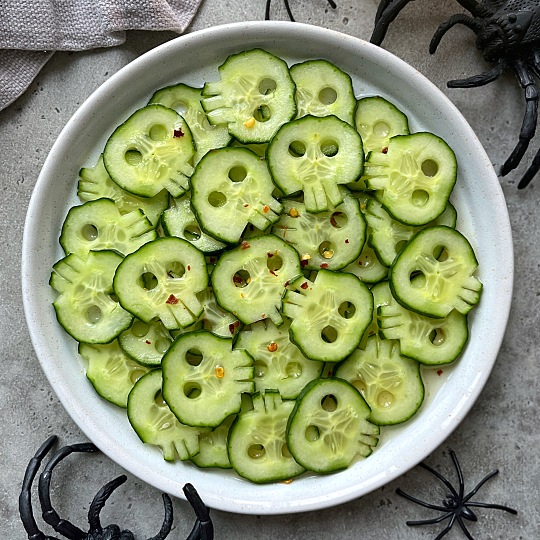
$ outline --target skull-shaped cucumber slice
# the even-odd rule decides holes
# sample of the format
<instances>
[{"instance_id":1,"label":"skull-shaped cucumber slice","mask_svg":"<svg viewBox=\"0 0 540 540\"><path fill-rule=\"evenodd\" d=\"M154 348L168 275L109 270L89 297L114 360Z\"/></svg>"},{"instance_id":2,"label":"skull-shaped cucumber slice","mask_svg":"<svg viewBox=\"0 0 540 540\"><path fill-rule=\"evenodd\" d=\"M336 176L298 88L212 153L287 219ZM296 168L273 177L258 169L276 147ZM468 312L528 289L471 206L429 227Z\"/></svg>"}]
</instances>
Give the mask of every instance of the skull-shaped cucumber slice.
<instances>
[{"instance_id":1,"label":"skull-shaped cucumber slice","mask_svg":"<svg viewBox=\"0 0 540 540\"><path fill-rule=\"evenodd\" d=\"M330 362L338 362L347 357L358 345L373 316L373 297L368 287L352 274L320 270L313 281L302 278L293 283L294 290L288 290L283 301L283 314L293 319L290 328L292 340L309 359Z\"/></svg>"},{"instance_id":2,"label":"skull-shaped cucumber slice","mask_svg":"<svg viewBox=\"0 0 540 540\"><path fill-rule=\"evenodd\" d=\"M60 238L60 243L66 253L76 253L82 256L92 250L112 250L124 255L131 253L146 243L157 238L157 233L152 225L139 208L123 215L111 199L98 199L71 208L64 222Z\"/></svg>"},{"instance_id":3,"label":"skull-shaped cucumber slice","mask_svg":"<svg viewBox=\"0 0 540 540\"><path fill-rule=\"evenodd\" d=\"M257 483L264 483L288 480L304 472L305 468L298 464L287 449L286 434L287 422L294 405L294 401L282 400L278 391L270 390L253 394L253 410L245 411L239 415L231 428L229 436L229 457L234 468L239 475Z\"/></svg>"},{"instance_id":4,"label":"skull-shaped cucumber slice","mask_svg":"<svg viewBox=\"0 0 540 540\"><path fill-rule=\"evenodd\" d=\"M58 321L71 336L79 342L94 343L109 343L123 331L130 326L133 318L132 314L124 310L113 296L113 279L118 266L122 261L122 257L113 251L91 251L85 257L81 257L76 254L71 254L54 264L49 284L60 293L53 303Z\"/></svg>"},{"instance_id":5,"label":"skull-shaped cucumber slice","mask_svg":"<svg viewBox=\"0 0 540 540\"><path fill-rule=\"evenodd\" d=\"M145 197L152 197L165 189L174 197L179 197L189 189L189 178L193 172L191 161L195 152L191 133L187 124L177 112L161 105L153 104L138 110L113 132L106 144L103 155L104 163L108 173L119 186L133 194Z\"/></svg>"},{"instance_id":6,"label":"skull-shaped cucumber slice","mask_svg":"<svg viewBox=\"0 0 540 540\"><path fill-rule=\"evenodd\" d=\"M354 182L362 173L364 158L362 142L360 136L352 126L334 116L328 116L320 118L309 115L286 124L279 130L269 146L267 156L271 173L275 182L285 195L302 192L306 209L310 212L321 212L335 207L343 202L343 196L337 185Z\"/></svg>"},{"instance_id":7,"label":"skull-shaped cucumber slice","mask_svg":"<svg viewBox=\"0 0 540 540\"><path fill-rule=\"evenodd\" d=\"M318 270L322 268L333 270L339 270L356 260L360 256L366 236L366 224L359 208L358 202L345 188L339 187L343 197L343 202L333 210L317 213L308 212L304 204L299 202L283 200L284 210L279 220L273 227L273 232L295 248L300 255L302 267L307 270Z\"/></svg>"},{"instance_id":8,"label":"skull-shaped cucumber slice","mask_svg":"<svg viewBox=\"0 0 540 540\"><path fill-rule=\"evenodd\" d=\"M245 241L239 246L223 254L218 261L211 275L212 287L218 303L226 310L234 314L241 322L248 324L268 318L279 326L283 321L281 313L282 299L287 286L301 274L300 262L297 252L277 236L271 235L263 235Z\"/></svg>"},{"instance_id":9,"label":"skull-shaped cucumber slice","mask_svg":"<svg viewBox=\"0 0 540 540\"><path fill-rule=\"evenodd\" d=\"M117 270L114 280L114 289L122 306L144 322L148 322L157 316L168 330L176 329L188 326L196 322L202 311L203 307L196 294L208 286L208 277L204 255L187 241L174 237L166 237L149 242L123 260Z\"/></svg>"},{"instance_id":10,"label":"skull-shaped cucumber slice","mask_svg":"<svg viewBox=\"0 0 540 540\"><path fill-rule=\"evenodd\" d=\"M163 380L163 397L175 415L182 423L193 426L203 426L216 427L227 417L240 411L242 393L250 393L254 391L252 359L244 350L232 350L232 339L222 338L206 331L185 333L177 338L162 360Z\"/></svg>"},{"instance_id":11,"label":"skull-shaped cucumber slice","mask_svg":"<svg viewBox=\"0 0 540 540\"><path fill-rule=\"evenodd\" d=\"M431 317L445 318L454 309L463 314L468 313L479 300L481 295L482 285L478 278L474 276L478 263L471 245L463 235L454 229L444 226L436 226L422 230L413 237L396 259L390 271L389 283L394 298L406 308Z\"/></svg>"},{"instance_id":12,"label":"skull-shaped cucumber slice","mask_svg":"<svg viewBox=\"0 0 540 540\"><path fill-rule=\"evenodd\" d=\"M356 103L351 77L333 64L325 60L320 59L316 60L310 60L293 65L290 69L290 73L296 85L297 118L310 115L321 117L333 115L352 125Z\"/></svg>"},{"instance_id":13,"label":"skull-shaped cucumber slice","mask_svg":"<svg viewBox=\"0 0 540 540\"><path fill-rule=\"evenodd\" d=\"M457 161L454 153L447 143L432 133L420 132L415 134L392 137L384 152L372 152L365 164L364 177L368 189L376 190L375 196L396 220L412 225L423 225L435 219L444 211L457 178Z\"/></svg>"},{"instance_id":14,"label":"skull-shaped cucumber slice","mask_svg":"<svg viewBox=\"0 0 540 540\"><path fill-rule=\"evenodd\" d=\"M127 407L128 418L131 425L143 442L158 446L161 450L166 461L173 461L178 458L183 461L189 459L199 452L199 435L210 430L185 425L179 422L163 399L162 392L162 370L155 369L138 380L129 396Z\"/></svg>"},{"instance_id":15,"label":"skull-shaped cucumber slice","mask_svg":"<svg viewBox=\"0 0 540 540\"><path fill-rule=\"evenodd\" d=\"M327 473L347 468L358 457L367 457L378 443L379 427L368 421L371 410L358 390L345 380L336 378L323 378L308 383L298 398L287 425L287 445L295 460L309 470L320 473Z\"/></svg>"},{"instance_id":16,"label":"skull-shaped cucumber slice","mask_svg":"<svg viewBox=\"0 0 540 540\"><path fill-rule=\"evenodd\" d=\"M403 355L399 341L387 339L381 340L377 335L369 337L364 348L357 348L339 367L335 374L339 378L345 379L359 390L371 409L369 420L378 425L391 425L404 422L414 415L422 404L424 397L424 387L421 376L419 363L414 360Z\"/></svg>"},{"instance_id":17,"label":"skull-shaped cucumber slice","mask_svg":"<svg viewBox=\"0 0 540 540\"><path fill-rule=\"evenodd\" d=\"M270 141L281 125L289 121L296 114L295 85L291 78L287 64L281 59L261 49L254 49L232 55L218 68L220 80L216 82L207 82L203 89L202 105L207 114L208 120L213 124L227 124L229 133L242 143L261 143Z\"/></svg>"},{"instance_id":18,"label":"skull-shaped cucumber slice","mask_svg":"<svg viewBox=\"0 0 540 540\"><path fill-rule=\"evenodd\" d=\"M263 231L278 219L282 206L272 195L275 187L265 162L247 148L231 147L209 152L200 162L191 180L192 188L192 207L202 228L214 237L226 242L233 243L238 242L248 222Z\"/></svg>"}]
</instances>

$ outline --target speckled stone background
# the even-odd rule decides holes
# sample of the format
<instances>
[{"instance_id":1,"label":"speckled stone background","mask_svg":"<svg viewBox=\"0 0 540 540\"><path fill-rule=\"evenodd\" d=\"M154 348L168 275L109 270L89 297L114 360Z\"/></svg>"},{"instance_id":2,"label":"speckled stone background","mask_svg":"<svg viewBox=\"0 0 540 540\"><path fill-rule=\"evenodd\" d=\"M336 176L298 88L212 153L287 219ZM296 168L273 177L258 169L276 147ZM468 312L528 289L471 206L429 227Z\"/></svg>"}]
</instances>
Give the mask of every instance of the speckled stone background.
<instances>
[{"instance_id":1,"label":"speckled stone background","mask_svg":"<svg viewBox=\"0 0 540 540\"><path fill-rule=\"evenodd\" d=\"M146 51L176 36L172 34L131 32L124 46L113 49L55 54L26 93L0 115L0 180L3 194L0 205L2 235L0 415L0 537L11 540L27 538L18 516L17 501L25 465L39 445L49 434L57 433L63 445L87 440L62 407L42 373L30 342L21 303L20 264L25 211L42 164L61 128L92 91L123 66ZM448 451L453 448L459 455L469 488L495 467L501 473L483 488L477 499L511 505L519 510L517 517L494 510L478 510L479 521L469 527L475 539L539 539L540 439L538 427L540 356L537 334L540 314L540 241L540 176L527 190L516 190L522 165L515 174L500 179L508 203L515 245L515 281L513 306L504 342L491 377L468 416L455 431L426 461L443 472L452 474ZM479 73L487 67L474 46L474 34L463 26L452 29L433 57L427 51L430 38L437 25L453 13L463 11L455 0L418 0L408 5L391 27L383 46L421 71L451 98L473 127L498 170L517 140L524 108L523 93L511 72L486 87L468 90L447 90L445 80ZM396 539L435 538L438 527L409 528L404 521L434 516L395 495L397 486L435 502L445 493L418 466L390 484L358 500L325 511L282 516L244 516L212 511L217 539L247 538ZM84 528L89 502L102 484L124 471L103 455L70 458L54 476L53 503L61 515ZM102 524L115 522L132 529L140 539L155 535L163 518L160 493L129 474L128 482L117 491L102 513ZM289 0L298 21L334 29L369 40L376 9L376 0L336 1L337 9L331 9L325 0ZM264 0L205 0L189 32L222 23L264 19ZM186 538L194 521L188 504L178 499L175 503L175 527L170 539ZM281 0L272 1L272 19L288 19ZM523 162L529 161L540 144L536 139ZM446 538L462 538L457 526Z\"/></svg>"}]
</instances>

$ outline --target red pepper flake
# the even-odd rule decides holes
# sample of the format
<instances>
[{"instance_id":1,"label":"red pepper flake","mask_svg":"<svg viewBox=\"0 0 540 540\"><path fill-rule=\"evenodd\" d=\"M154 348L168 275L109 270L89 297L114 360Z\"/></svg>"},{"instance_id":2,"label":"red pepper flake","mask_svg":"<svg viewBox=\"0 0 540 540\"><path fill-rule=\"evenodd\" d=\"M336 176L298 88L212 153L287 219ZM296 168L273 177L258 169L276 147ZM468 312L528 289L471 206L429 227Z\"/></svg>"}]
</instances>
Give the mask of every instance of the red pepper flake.
<instances>
[{"instance_id":1,"label":"red pepper flake","mask_svg":"<svg viewBox=\"0 0 540 540\"><path fill-rule=\"evenodd\" d=\"M305 290L307 289L309 285L307 284L309 283L305 282L301 284L300 287Z\"/></svg>"},{"instance_id":2,"label":"red pepper flake","mask_svg":"<svg viewBox=\"0 0 540 540\"><path fill-rule=\"evenodd\" d=\"M180 138L184 136L184 133L181 128L177 128L179 129L175 129L173 135L174 138Z\"/></svg>"},{"instance_id":3,"label":"red pepper flake","mask_svg":"<svg viewBox=\"0 0 540 540\"><path fill-rule=\"evenodd\" d=\"M248 249L250 248L250 244L246 241L243 241L241 244L241 249L243 250Z\"/></svg>"},{"instance_id":4,"label":"red pepper flake","mask_svg":"<svg viewBox=\"0 0 540 540\"><path fill-rule=\"evenodd\" d=\"M267 256L268 258L272 258L274 255L275 254L271 252L267 252Z\"/></svg>"},{"instance_id":5,"label":"red pepper flake","mask_svg":"<svg viewBox=\"0 0 540 540\"><path fill-rule=\"evenodd\" d=\"M345 239L345 243L348 244L349 243L349 239Z\"/></svg>"},{"instance_id":6,"label":"red pepper flake","mask_svg":"<svg viewBox=\"0 0 540 540\"><path fill-rule=\"evenodd\" d=\"M284 285L284 287L288 287L290 285L290 281L286 281Z\"/></svg>"},{"instance_id":7,"label":"red pepper flake","mask_svg":"<svg viewBox=\"0 0 540 540\"><path fill-rule=\"evenodd\" d=\"M439 369L438 371L437 369L437 375L441 376L443 374L443 370Z\"/></svg>"},{"instance_id":8,"label":"red pepper flake","mask_svg":"<svg viewBox=\"0 0 540 540\"><path fill-rule=\"evenodd\" d=\"M145 343L149 345L151 344L151 341L147 340L145 340Z\"/></svg>"},{"instance_id":9,"label":"red pepper flake","mask_svg":"<svg viewBox=\"0 0 540 540\"><path fill-rule=\"evenodd\" d=\"M303 259L300 261L301 267L304 267L308 265L309 263L309 259Z\"/></svg>"},{"instance_id":10,"label":"red pepper flake","mask_svg":"<svg viewBox=\"0 0 540 540\"><path fill-rule=\"evenodd\" d=\"M264 205L263 207L263 211L264 213L268 213L270 209L268 205Z\"/></svg>"},{"instance_id":11,"label":"red pepper flake","mask_svg":"<svg viewBox=\"0 0 540 540\"><path fill-rule=\"evenodd\" d=\"M188 265L187 268L188 271L192 270L191 269L190 265Z\"/></svg>"},{"instance_id":12,"label":"red pepper flake","mask_svg":"<svg viewBox=\"0 0 540 540\"><path fill-rule=\"evenodd\" d=\"M249 205L250 204L246 203L242 206L245 208L249 207Z\"/></svg>"},{"instance_id":13,"label":"red pepper flake","mask_svg":"<svg viewBox=\"0 0 540 540\"><path fill-rule=\"evenodd\" d=\"M277 277L277 273L276 275L275 271L271 270L269 270L271 274Z\"/></svg>"},{"instance_id":14,"label":"red pepper flake","mask_svg":"<svg viewBox=\"0 0 540 540\"><path fill-rule=\"evenodd\" d=\"M383 154L387 154L388 150L388 147L383 147L381 151Z\"/></svg>"},{"instance_id":15,"label":"red pepper flake","mask_svg":"<svg viewBox=\"0 0 540 540\"><path fill-rule=\"evenodd\" d=\"M320 266L320 268L324 269L328 268L328 264L326 263L322 263Z\"/></svg>"},{"instance_id":16,"label":"red pepper flake","mask_svg":"<svg viewBox=\"0 0 540 540\"><path fill-rule=\"evenodd\" d=\"M170 304L174 305L178 304L179 300L172 294L170 294L170 295L166 301L166 304Z\"/></svg>"},{"instance_id":17,"label":"red pepper flake","mask_svg":"<svg viewBox=\"0 0 540 540\"><path fill-rule=\"evenodd\" d=\"M233 283L237 283L238 284L243 283L243 278L236 274L234 275L233 276Z\"/></svg>"},{"instance_id":18,"label":"red pepper flake","mask_svg":"<svg viewBox=\"0 0 540 540\"><path fill-rule=\"evenodd\" d=\"M229 324L229 332L232 334L234 334L239 325L239 321L236 321L236 322Z\"/></svg>"},{"instance_id":19,"label":"red pepper flake","mask_svg":"<svg viewBox=\"0 0 540 540\"><path fill-rule=\"evenodd\" d=\"M217 262L217 258L213 256L212 255L209 259L209 263L211 264L215 264Z\"/></svg>"},{"instance_id":20,"label":"red pepper flake","mask_svg":"<svg viewBox=\"0 0 540 540\"><path fill-rule=\"evenodd\" d=\"M267 349L269 352L273 352L277 351L278 347L278 344L273 341L267 345Z\"/></svg>"},{"instance_id":21,"label":"red pepper flake","mask_svg":"<svg viewBox=\"0 0 540 540\"><path fill-rule=\"evenodd\" d=\"M364 264L362 260L359 260L358 263L359 266L363 266L363 264Z\"/></svg>"}]
</instances>

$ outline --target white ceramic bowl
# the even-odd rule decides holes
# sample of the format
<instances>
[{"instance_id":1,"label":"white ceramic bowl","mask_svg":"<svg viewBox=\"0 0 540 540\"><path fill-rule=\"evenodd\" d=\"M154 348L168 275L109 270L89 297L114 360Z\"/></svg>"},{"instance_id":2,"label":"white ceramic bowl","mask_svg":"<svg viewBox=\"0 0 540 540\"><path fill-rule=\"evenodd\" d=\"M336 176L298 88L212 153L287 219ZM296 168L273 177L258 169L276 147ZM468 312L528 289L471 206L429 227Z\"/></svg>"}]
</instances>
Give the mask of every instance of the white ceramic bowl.
<instances>
[{"instance_id":1,"label":"white ceramic bowl","mask_svg":"<svg viewBox=\"0 0 540 540\"><path fill-rule=\"evenodd\" d=\"M278 22L257 22L226 25L182 36L138 58L109 79L80 108L61 133L45 163L31 199L24 232L22 271L24 308L35 351L49 381L67 411L84 432L104 453L142 480L172 495L183 497L182 486L191 481L209 506L230 512L261 514L290 513L324 508L362 496L392 480L419 462L443 442L469 411L488 378L502 341L510 308L513 280L513 259L511 233L505 201L491 163L471 128L450 101L430 82L411 67L384 50L350 36L312 26ZM181 81L199 87L205 80L217 80L217 67L229 54L260 46L292 63L308 59L327 58L352 76L357 96L376 94L385 96L408 114L412 131L429 130L444 138L458 155L459 175L452 199L459 216L458 228L470 239L480 262L479 276L485 287L481 301L469 319L471 336L463 356L451 367L444 367L440 376L428 369L426 402L414 419L403 426L383 429L382 441L371 456L343 472L325 476L305 475L289 484L253 485L230 472L197 469L189 464L164 462L158 449L142 444L129 425L124 411L100 399L85 378L83 362L77 357L76 344L57 323L52 305L54 294L48 284L51 266L63 256L57 240L67 209L75 203L79 168L93 165L111 132L160 87Z\"/></svg>"}]
</instances>

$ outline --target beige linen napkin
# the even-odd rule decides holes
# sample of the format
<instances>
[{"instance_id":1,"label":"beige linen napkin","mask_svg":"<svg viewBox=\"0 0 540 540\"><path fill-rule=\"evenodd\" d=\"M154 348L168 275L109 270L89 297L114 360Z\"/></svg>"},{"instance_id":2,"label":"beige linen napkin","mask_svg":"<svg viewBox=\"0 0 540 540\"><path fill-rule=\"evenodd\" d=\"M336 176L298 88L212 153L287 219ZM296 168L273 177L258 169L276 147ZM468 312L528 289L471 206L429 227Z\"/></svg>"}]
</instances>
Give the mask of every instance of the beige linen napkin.
<instances>
[{"instance_id":1,"label":"beige linen napkin","mask_svg":"<svg viewBox=\"0 0 540 540\"><path fill-rule=\"evenodd\" d=\"M25 91L54 52L59 50L76 51L119 45L125 41L127 30L173 31L181 34L186 29L196 12L202 0L0 0L0 110L8 106Z\"/></svg>"}]
</instances>

